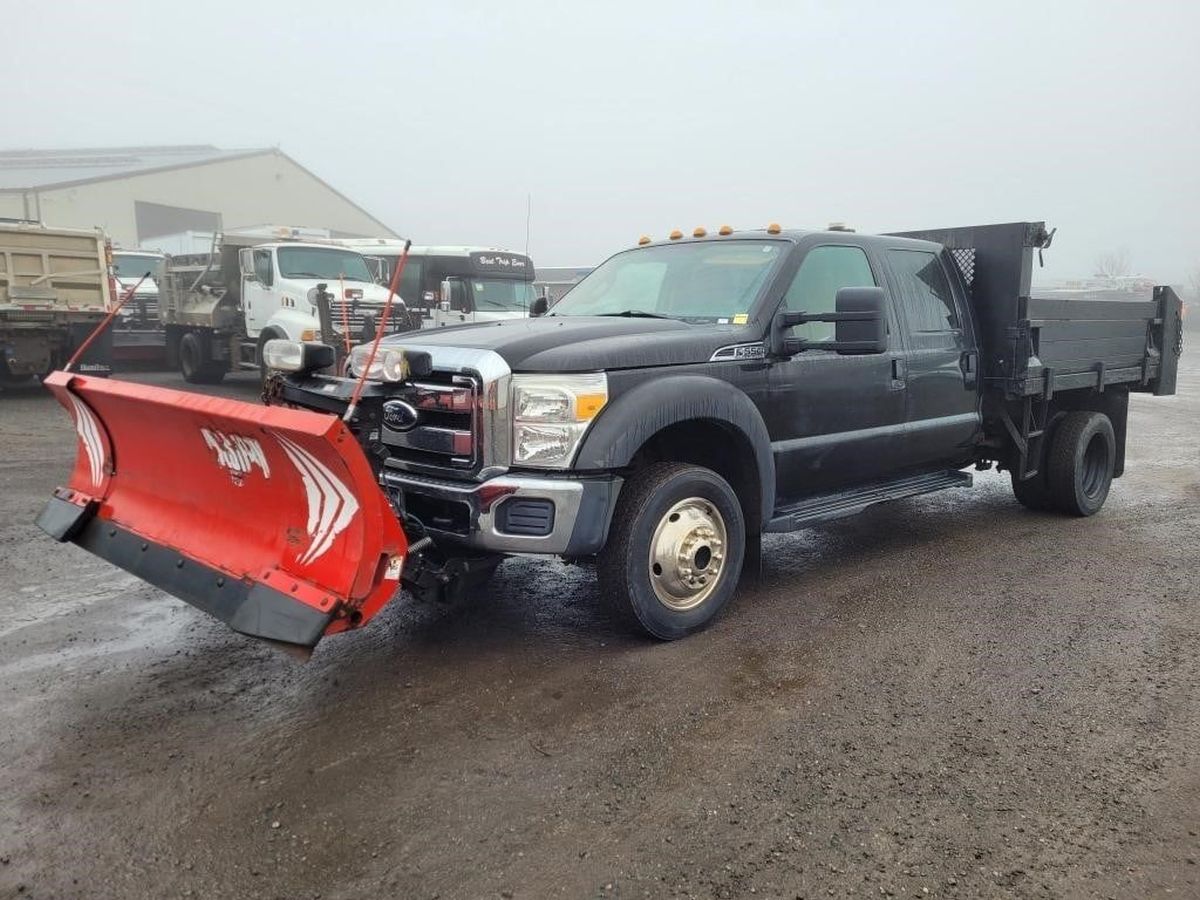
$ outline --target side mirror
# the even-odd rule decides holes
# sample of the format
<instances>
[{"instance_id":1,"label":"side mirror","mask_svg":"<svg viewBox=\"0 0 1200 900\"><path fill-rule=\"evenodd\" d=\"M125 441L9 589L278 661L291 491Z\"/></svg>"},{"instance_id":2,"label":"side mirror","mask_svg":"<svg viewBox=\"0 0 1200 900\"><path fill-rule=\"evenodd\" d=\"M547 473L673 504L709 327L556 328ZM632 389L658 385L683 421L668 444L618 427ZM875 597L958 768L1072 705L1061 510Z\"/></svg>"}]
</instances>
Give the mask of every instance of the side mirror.
<instances>
[{"instance_id":1,"label":"side mirror","mask_svg":"<svg viewBox=\"0 0 1200 900\"><path fill-rule=\"evenodd\" d=\"M548 309L549 302L547 297L543 295L535 299L530 306L528 314L532 317L539 317L545 315Z\"/></svg>"},{"instance_id":2,"label":"side mirror","mask_svg":"<svg viewBox=\"0 0 1200 900\"><path fill-rule=\"evenodd\" d=\"M456 279L446 279L440 283L440 299L439 306L443 311L452 310L467 312L471 311L469 299L466 295L466 286L463 281Z\"/></svg>"},{"instance_id":3,"label":"side mirror","mask_svg":"<svg viewBox=\"0 0 1200 900\"><path fill-rule=\"evenodd\" d=\"M251 248L246 248L239 251L239 266L240 272L243 278L247 278L253 281L257 281L257 277L254 266L253 251Z\"/></svg>"},{"instance_id":4,"label":"side mirror","mask_svg":"<svg viewBox=\"0 0 1200 900\"><path fill-rule=\"evenodd\" d=\"M888 345L886 301L884 290L878 287L846 287L838 290L835 299L835 305L839 318L835 325L835 341L837 352L845 354L878 354L886 352Z\"/></svg>"},{"instance_id":5,"label":"side mirror","mask_svg":"<svg viewBox=\"0 0 1200 900\"><path fill-rule=\"evenodd\" d=\"M887 351L886 298L883 289L878 287L845 287L838 290L835 296L835 313L814 313L782 311L775 316L773 335L773 349L776 355L788 357L810 349L825 349L846 355L879 354ZM835 341L808 341L786 336L791 327L808 322L835 322Z\"/></svg>"}]
</instances>

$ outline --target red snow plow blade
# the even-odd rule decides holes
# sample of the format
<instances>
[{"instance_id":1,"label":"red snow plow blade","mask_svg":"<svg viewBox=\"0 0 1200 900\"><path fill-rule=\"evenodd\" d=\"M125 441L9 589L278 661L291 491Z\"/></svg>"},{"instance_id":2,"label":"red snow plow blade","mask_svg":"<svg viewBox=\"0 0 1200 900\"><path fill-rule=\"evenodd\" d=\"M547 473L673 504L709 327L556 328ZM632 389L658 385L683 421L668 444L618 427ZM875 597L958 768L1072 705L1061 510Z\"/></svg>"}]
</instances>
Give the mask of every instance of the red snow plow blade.
<instances>
[{"instance_id":1,"label":"red snow plow blade","mask_svg":"<svg viewBox=\"0 0 1200 900\"><path fill-rule=\"evenodd\" d=\"M57 489L39 517L38 526L60 541L71 541L218 618L243 634L312 648L322 636L365 624L397 591L407 542L358 442L337 416L273 407L57 371L44 382L73 417L78 439L77 456L68 486Z\"/></svg>"}]
</instances>

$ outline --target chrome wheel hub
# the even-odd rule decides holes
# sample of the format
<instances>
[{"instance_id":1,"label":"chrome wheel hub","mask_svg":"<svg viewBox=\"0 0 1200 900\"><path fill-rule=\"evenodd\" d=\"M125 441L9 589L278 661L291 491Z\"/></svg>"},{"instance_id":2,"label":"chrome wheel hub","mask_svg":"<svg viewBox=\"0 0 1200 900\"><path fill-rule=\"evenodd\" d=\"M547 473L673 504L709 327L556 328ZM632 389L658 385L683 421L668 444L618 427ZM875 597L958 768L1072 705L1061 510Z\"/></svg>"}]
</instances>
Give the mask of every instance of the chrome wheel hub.
<instances>
[{"instance_id":1,"label":"chrome wheel hub","mask_svg":"<svg viewBox=\"0 0 1200 900\"><path fill-rule=\"evenodd\" d=\"M650 546L649 563L651 582L656 595L663 604L676 611L686 611L699 605L717 588L723 570L727 541L726 527L723 518L711 502L694 496L674 504L661 519L653 535Z\"/></svg>"}]
</instances>

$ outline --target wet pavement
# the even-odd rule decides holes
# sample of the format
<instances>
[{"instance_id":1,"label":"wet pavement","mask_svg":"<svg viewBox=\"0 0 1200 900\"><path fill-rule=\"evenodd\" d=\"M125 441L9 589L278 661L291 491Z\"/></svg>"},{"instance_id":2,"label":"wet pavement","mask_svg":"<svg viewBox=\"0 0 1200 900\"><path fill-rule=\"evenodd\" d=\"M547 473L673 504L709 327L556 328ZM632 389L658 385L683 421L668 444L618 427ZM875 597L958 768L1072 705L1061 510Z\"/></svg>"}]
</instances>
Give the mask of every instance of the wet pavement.
<instances>
[{"instance_id":1,"label":"wet pavement","mask_svg":"<svg viewBox=\"0 0 1200 900\"><path fill-rule=\"evenodd\" d=\"M0 897L433 897L1200 896L1200 593L1195 542L1200 530L1200 359L1185 356L1177 398L1132 398L1128 470L1099 516L1082 521L1024 511L999 475L978 475L975 488L892 504L820 530L768 539L763 581L747 586L714 628L682 642L661 645L624 633L603 614L591 569L525 559L506 561L485 594L455 606L417 606L402 596L364 630L325 640L306 664L255 643L73 546L58 546L31 524L45 496L67 475L75 444L68 416L36 386L0 398ZM254 400L255 380L241 376L213 392ZM137 379L178 386L172 375L137 375Z\"/></svg>"}]
</instances>

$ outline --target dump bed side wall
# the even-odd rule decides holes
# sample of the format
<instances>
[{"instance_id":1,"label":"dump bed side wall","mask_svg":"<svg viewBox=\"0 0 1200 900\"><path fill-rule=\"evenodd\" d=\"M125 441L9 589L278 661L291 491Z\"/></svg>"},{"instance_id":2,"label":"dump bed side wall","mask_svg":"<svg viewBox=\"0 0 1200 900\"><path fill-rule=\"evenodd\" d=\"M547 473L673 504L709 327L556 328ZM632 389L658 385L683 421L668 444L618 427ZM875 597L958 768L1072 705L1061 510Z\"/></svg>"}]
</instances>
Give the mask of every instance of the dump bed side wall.
<instances>
[{"instance_id":1,"label":"dump bed side wall","mask_svg":"<svg viewBox=\"0 0 1200 900\"><path fill-rule=\"evenodd\" d=\"M98 232L67 231L32 227L0 227L0 315L6 306L49 306L66 311L83 310L102 311L107 309L111 300L103 235Z\"/></svg>"},{"instance_id":2,"label":"dump bed side wall","mask_svg":"<svg viewBox=\"0 0 1200 900\"><path fill-rule=\"evenodd\" d=\"M1124 384L1131 389L1173 394L1179 323L1178 300L1168 288L1156 289L1154 301L1126 301L1102 299L1047 299L1030 297L1034 252L1049 246L1051 238L1042 222L1022 222L1006 224L909 232L898 235L942 243L954 261L968 289L983 365L984 385L1009 397L1051 395L1056 391L1086 388L1103 390L1107 385Z\"/></svg>"}]
</instances>

